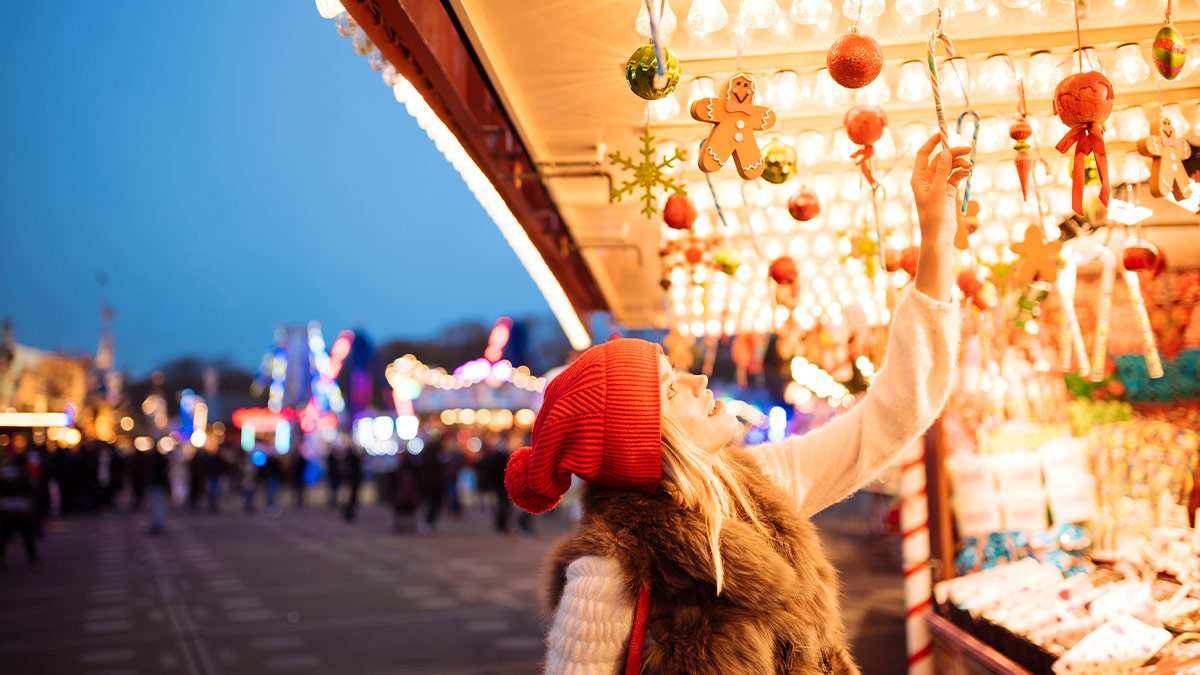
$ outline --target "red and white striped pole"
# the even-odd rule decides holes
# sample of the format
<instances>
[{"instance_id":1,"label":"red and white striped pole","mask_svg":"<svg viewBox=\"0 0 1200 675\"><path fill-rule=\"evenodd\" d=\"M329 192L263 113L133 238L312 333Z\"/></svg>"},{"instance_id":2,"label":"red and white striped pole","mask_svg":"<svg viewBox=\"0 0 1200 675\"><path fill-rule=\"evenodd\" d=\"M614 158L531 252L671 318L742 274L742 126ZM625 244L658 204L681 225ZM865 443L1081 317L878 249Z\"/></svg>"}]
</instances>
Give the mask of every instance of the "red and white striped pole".
<instances>
[{"instance_id":1,"label":"red and white striped pole","mask_svg":"<svg viewBox=\"0 0 1200 675\"><path fill-rule=\"evenodd\" d=\"M929 563L930 547L928 508L924 462L924 443L922 438L910 445L901 455L900 496L900 527L902 535L902 562L904 573L904 594L906 617L906 635L909 675L933 675L932 647L930 633L923 616L931 607L932 580Z\"/></svg>"}]
</instances>

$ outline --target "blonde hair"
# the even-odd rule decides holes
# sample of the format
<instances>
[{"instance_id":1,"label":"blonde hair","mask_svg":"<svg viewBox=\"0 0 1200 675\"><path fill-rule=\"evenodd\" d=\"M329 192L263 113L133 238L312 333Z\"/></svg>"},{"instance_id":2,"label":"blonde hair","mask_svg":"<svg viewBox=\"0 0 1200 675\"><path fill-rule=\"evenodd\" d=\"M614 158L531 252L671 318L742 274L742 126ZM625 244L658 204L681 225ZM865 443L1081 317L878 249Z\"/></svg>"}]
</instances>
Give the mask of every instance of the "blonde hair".
<instances>
[{"instance_id":1,"label":"blonde hair","mask_svg":"<svg viewBox=\"0 0 1200 675\"><path fill-rule=\"evenodd\" d=\"M727 519L737 520L739 513L738 508L764 536L771 536L760 521L748 495L734 475L735 470L728 463L724 447L716 453L706 452L697 446L679 424L665 414L661 417L662 443L662 473L668 491L677 503L700 514L705 520L713 562L716 591L719 596L723 587L724 575L719 543L721 531Z\"/></svg>"}]
</instances>

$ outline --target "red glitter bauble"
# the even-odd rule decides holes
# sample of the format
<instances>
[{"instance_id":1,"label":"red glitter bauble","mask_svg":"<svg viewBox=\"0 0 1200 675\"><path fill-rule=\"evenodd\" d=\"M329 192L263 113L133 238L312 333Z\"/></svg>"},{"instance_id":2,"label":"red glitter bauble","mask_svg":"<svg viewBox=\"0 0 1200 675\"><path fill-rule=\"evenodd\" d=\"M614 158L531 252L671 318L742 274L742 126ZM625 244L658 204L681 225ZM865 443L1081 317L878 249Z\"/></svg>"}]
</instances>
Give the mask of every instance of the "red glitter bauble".
<instances>
[{"instance_id":1,"label":"red glitter bauble","mask_svg":"<svg viewBox=\"0 0 1200 675\"><path fill-rule=\"evenodd\" d=\"M887 124L887 117L882 108L872 105L855 105L848 110L844 117L844 125L847 135L852 142L861 145L868 145L872 144L880 139Z\"/></svg>"},{"instance_id":2,"label":"red glitter bauble","mask_svg":"<svg viewBox=\"0 0 1200 675\"><path fill-rule=\"evenodd\" d=\"M812 190L808 188L802 187L789 198L788 203L788 210L790 215L795 219L802 222L811 220L819 215L820 211L820 203L817 194Z\"/></svg>"},{"instance_id":3,"label":"red glitter bauble","mask_svg":"<svg viewBox=\"0 0 1200 675\"><path fill-rule=\"evenodd\" d=\"M859 33L856 28L852 28L850 33L845 34L833 42L827 54L827 64L829 73L833 80L842 86L851 89L863 88L873 82L882 70L882 51L878 42L869 36Z\"/></svg>"},{"instance_id":4,"label":"red glitter bauble","mask_svg":"<svg viewBox=\"0 0 1200 675\"><path fill-rule=\"evenodd\" d=\"M663 216L665 224L674 229L690 230L697 217L697 211L691 199L686 194L675 193L668 198L663 210Z\"/></svg>"},{"instance_id":5,"label":"red glitter bauble","mask_svg":"<svg viewBox=\"0 0 1200 675\"><path fill-rule=\"evenodd\" d=\"M794 259L788 256L781 256L773 261L768 268L768 274L774 281L780 284L789 285L795 282L798 277L798 270Z\"/></svg>"},{"instance_id":6,"label":"red glitter bauble","mask_svg":"<svg viewBox=\"0 0 1200 675\"><path fill-rule=\"evenodd\" d=\"M1147 241L1142 241L1130 245L1125 248L1123 255L1123 265L1126 270L1135 272L1156 270L1158 264L1159 252L1156 246Z\"/></svg>"}]
</instances>

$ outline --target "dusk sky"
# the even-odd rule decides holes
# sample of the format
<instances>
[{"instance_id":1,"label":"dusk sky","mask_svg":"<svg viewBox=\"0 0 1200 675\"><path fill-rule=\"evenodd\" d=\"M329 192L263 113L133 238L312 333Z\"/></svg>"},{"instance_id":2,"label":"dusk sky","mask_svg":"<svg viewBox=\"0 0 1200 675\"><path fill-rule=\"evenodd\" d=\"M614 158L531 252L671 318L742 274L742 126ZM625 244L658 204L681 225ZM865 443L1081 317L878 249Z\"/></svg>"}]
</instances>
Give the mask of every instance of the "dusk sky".
<instances>
[{"instance_id":1,"label":"dusk sky","mask_svg":"<svg viewBox=\"0 0 1200 675\"><path fill-rule=\"evenodd\" d=\"M94 353L99 331L97 272L107 274L106 298L116 311L117 365L137 378L174 356L229 357L243 366L256 367L277 323L320 320L327 339L360 321L376 341L403 336L427 336L455 319L534 314L549 316L549 308L514 254L457 174L351 43L319 16L311 0L295 2L137 2L24 3L0 19L0 189L5 256L0 269L0 315L14 320L18 342L40 348Z\"/></svg>"}]
</instances>

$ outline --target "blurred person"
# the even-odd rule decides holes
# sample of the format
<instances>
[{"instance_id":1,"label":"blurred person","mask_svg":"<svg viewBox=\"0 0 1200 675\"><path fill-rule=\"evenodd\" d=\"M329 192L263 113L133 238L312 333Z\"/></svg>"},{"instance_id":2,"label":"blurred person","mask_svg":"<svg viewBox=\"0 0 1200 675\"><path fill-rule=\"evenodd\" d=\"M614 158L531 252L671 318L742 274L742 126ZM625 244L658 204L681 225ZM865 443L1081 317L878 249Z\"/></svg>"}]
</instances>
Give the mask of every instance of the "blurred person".
<instances>
[{"instance_id":1,"label":"blurred person","mask_svg":"<svg viewBox=\"0 0 1200 675\"><path fill-rule=\"evenodd\" d=\"M94 512L99 484L98 476L99 472L99 454L98 441L93 439L75 446L73 450L77 456L76 469L77 508L82 512L87 513Z\"/></svg>"},{"instance_id":2,"label":"blurred person","mask_svg":"<svg viewBox=\"0 0 1200 675\"><path fill-rule=\"evenodd\" d=\"M508 454L498 438L493 434L482 440L481 457L475 466L477 481L480 493L492 495L495 501L494 528L497 532L505 533L509 532L509 522L511 515L511 502L504 487L504 474L508 459Z\"/></svg>"},{"instance_id":3,"label":"blurred person","mask_svg":"<svg viewBox=\"0 0 1200 675\"><path fill-rule=\"evenodd\" d=\"M150 523L148 531L149 535L159 535L164 531L167 508L170 491L169 461L167 455L160 450L157 445L147 451L146 472L145 482L147 486L150 508Z\"/></svg>"},{"instance_id":4,"label":"blurred person","mask_svg":"<svg viewBox=\"0 0 1200 675\"><path fill-rule=\"evenodd\" d=\"M423 514L418 523L418 531L423 534L434 534L436 525L443 503L443 492L445 485L445 466L443 444L445 438L439 434L430 437L421 454L420 475L420 487L423 500Z\"/></svg>"},{"instance_id":5,"label":"blurred person","mask_svg":"<svg viewBox=\"0 0 1200 675\"><path fill-rule=\"evenodd\" d=\"M308 460L304 455L302 451L298 446L293 448L291 454L292 456L288 468L290 484L295 506L302 508L304 505L305 481L308 464Z\"/></svg>"},{"instance_id":6,"label":"blurred person","mask_svg":"<svg viewBox=\"0 0 1200 675\"><path fill-rule=\"evenodd\" d=\"M444 503L450 515L457 519L462 518L462 505L460 497L460 476L466 463L466 453L469 452L467 445L458 444L453 449L449 449L444 446L441 455L443 462L443 484L442 492ZM480 442L474 438L469 441Z\"/></svg>"},{"instance_id":7,"label":"blurred person","mask_svg":"<svg viewBox=\"0 0 1200 675\"><path fill-rule=\"evenodd\" d=\"M339 495L343 481L345 448L341 434L326 458L326 469L329 493L328 504L336 510L339 505Z\"/></svg>"},{"instance_id":8,"label":"blurred person","mask_svg":"<svg viewBox=\"0 0 1200 675\"><path fill-rule=\"evenodd\" d=\"M145 497L145 493L148 458L148 451L142 451L135 448L128 463L130 480L132 492L132 511L140 511Z\"/></svg>"},{"instance_id":9,"label":"blurred person","mask_svg":"<svg viewBox=\"0 0 1200 675\"><path fill-rule=\"evenodd\" d=\"M253 515L255 508L255 500L259 479L259 467L254 464L252 452L243 452L238 465L239 473L239 483L243 499L243 510L246 515Z\"/></svg>"},{"instance_id":10,"label":"blurred person","mask_svg":"<svg viewBox=\"0 0 1200 675\"><path fill-rule=\"evenodd\" d=\"M206 460L205 465L206 479L207 507L208 513L213 514L217 513L219 509L219 499L221 491L221 481L228 471L225 457L220 448L214 448L206 452Z\"/></svg>"},{"instance_id":11,"label":"blurred person","mask_svg":"<svg viewBox=\"0 0 1200 675\"><path fill-rule=\"evenodd\" d=\"M34 483L29 474L25 455L10 450L0 464L0 567L4 566L8 540L16 533L21 535L29 565L34 566L40 564L34 539L34 521L33 517L35 492Z\"/></svg>"},{"instance_id":12,"label":"blurred person","mask_svg":"<svg viewBox=\"0 0 1200 675\"><path fill-rule=\"evenodd\" d=\"M412 533L417 531L417 513L421 503L420 476L418 468L412 454L406 451L401 451L395 475L395 485L393 499L393 530L398 533Z\"/></svg>"},{"instance_id":13,"label":"blurred person","mask_svg":"<svg viewBox=\"0 0 1200 675\"><path fill-rule=\"evenodd\" d=\"M278 495L283 473L282 463L278 455L272 451L268 451L264 462L259 473L260 481L264 483L266 499L265 510L268 515L276 516L280 515L280 509L278 503Z\"/></svg>"},{"instance_id":14,"label":"blurred person","mask_svg":"<svg viewBox=\"0 0 1200 675\"><path fill-rule=\"evenodd\" d=\"M344 519L348 522L353 522L356 518L360 487L363 479L363 472L361 451L352 444L346 451L345 462L345 478L348 485L348 496L344 511Z\"/></svg>"},{"instance_id":15,"label":"blurred person","mask_svg":"<svg viewBox=\"0 0 1200 675\"><path fill-rule=\"evenodd\" d=\"M825 555L810 516L854 493L900 455L939 416L953 385L960 311L952 296L957 186L970 172L967 147L947 148L933 155L941 139L935 134L919 149L910 181L921 231L919 259L914 281L894 309L887 355L868 392L853 407L813 432L742 450L734 442L745 428L707 387L708 377L674 370L659 345L636 339L620 339L593 347L547 385L530 446L519 449L509 459L505 485L517 506L536 514L553 510L576 476L584 481L582 521L547 555L547 600L553 619L547 643L545 672L619 672L623 664L631 672L710 673L787 673L858 675L843 624L837 572Z\"/></svg>"},{"instance_id":16,"label":"blurred person","mask_svg":"<svg viewBox=\"0 0 1200 675\"><path fill-rule=\"evenodd\" d=\"M202 447L194 448L193 453L187 464L188 488L188 508L191 513L197 513L202 498L208 471L207 467L208 461L207 453Z\"/></svg>"}]
</instances>

